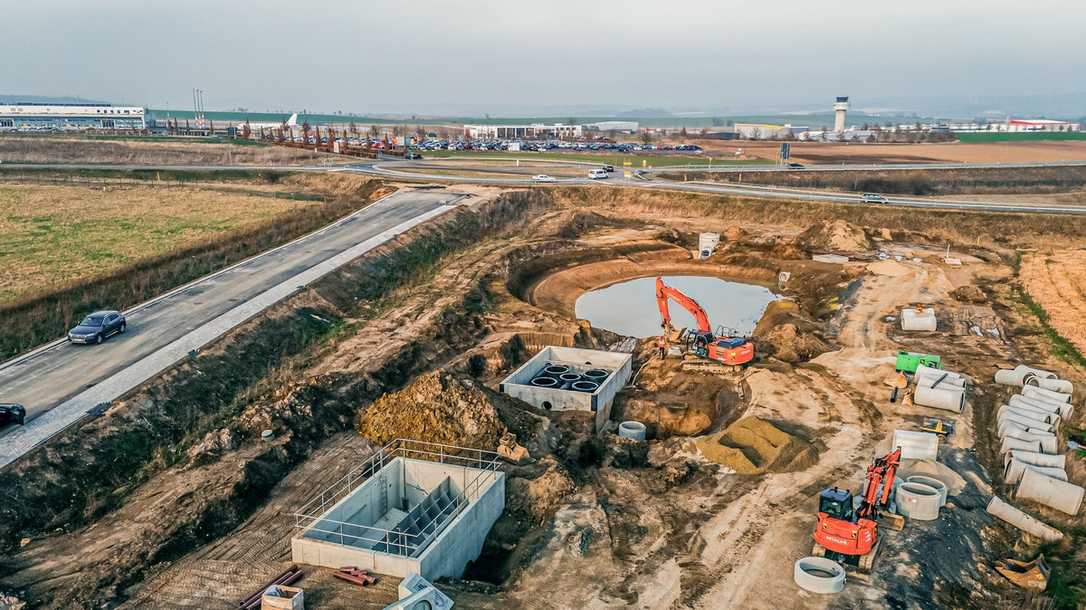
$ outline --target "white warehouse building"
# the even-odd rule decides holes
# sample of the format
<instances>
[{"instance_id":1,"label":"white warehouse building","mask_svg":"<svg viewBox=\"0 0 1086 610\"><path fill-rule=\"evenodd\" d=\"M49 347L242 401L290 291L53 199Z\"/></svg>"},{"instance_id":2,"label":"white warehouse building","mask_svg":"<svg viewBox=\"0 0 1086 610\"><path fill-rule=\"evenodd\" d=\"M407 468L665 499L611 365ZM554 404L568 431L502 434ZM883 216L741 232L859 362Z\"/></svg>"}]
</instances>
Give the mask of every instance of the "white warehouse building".
<instances>
[{"instance_id":1,"label":"white warehouse building","mask_svg":"<svg viewBox=\"0 0 1086 610\"><path fill-rule=\"evenodd\" d=\"M0 131L75 131L101 129L110 130L141 130L145 128L144 109L140 107L88 103L70 104L9 103L0 105Z\"/></svg>"},{"instance_id":2,"label":"white warehouse building","mask_svg":"<svg viewBox=\"0 0 1086 610\"><path fill-rule=\"evenodd\" d=\"M464 125L464 130L467 136L473 139L526 139L549 138L567 139L580 138L583 133L582 125L573 125L558 123L549 125L540 123L535 124L524 124Z\"/></svg>"}]
</instances>

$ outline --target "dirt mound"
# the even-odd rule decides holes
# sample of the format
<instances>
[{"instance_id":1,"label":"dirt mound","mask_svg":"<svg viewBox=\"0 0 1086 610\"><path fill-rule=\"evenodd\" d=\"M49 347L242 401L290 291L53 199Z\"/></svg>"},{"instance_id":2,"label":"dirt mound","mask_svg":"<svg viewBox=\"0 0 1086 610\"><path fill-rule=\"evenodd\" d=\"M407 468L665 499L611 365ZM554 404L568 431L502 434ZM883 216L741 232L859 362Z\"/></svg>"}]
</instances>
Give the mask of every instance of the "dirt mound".
<instances>
[{"instance_id":1,"label":"dirt mound","mask_svg":"<svg viewBox=\"0 0 1086 610\"><path fill-rule=\"evenodd\" d=\"M849 252L866 251L871 249L871 243L864 230L840 219L814 224L795 238L795 245L811 251L822 251Z\"/></svg>"},{"instance_id":2,"label":"dirt mound","mask_svg":"<svg viewBox=\"0 0 1086 610\"><path fill-rule=\"evenodd\" d=\"M577 486L565 471L561 469L553 458L547 458L540 463L547 465L545 472L534 479L511 477L507 484L507 502L510 512L529 515L535 524L542 523L552 516L560 504L567 500Z\"/></svg>"},{"instance_id":3,"label":"dirt mound","mask_svg":"<svg viewBox=\"0 0 1086 610\"><path fill-rule=\"evenodd\" d=\"M789 300L779 300L771 303L754 331L755 344L759 354L768 357L774 357L784 362L794 363L807 361L830 350L830 346L822 339L818 325L803 316L797 304Z\"/></svg>"},{"instance_id":4,"label":"dirt mound","mask_svg":"<svg viewBox=\"0 0 1086 610\"><path fill-rule=\"evenodd\" d=\"M751 475L769 472L787 472L805 469L817 461L818 451L809 443L778 428L766 420L751 416L740 419L722 431L715 434L697 439L697 447L707 459L730 468L739 474Z\"/></svg>"},{"instance_id":5,"label":"dirt mound","mask_svg":"<svg viewBox=\"0 0 1086 610\"><path fill-rule=\"evenodd\" d=\"M422 375L405 389L382 396L362 412L357 427L359 433L377 445L382 445L397 438L403 438L492 450L497 447L503 435L508 431L501 419L490 393L477 383L467 379L459 379L442 371Z\"/></svg>"},{"instance_id":6,"label":"dirt mound","mask_svg":"<svg viewBox=\"0 0 1086 610\"><path fill-rule=\"evenodd\" d=\"M745 234L742 228L736 225L731 225L720 236L729 242L737 242L744 238Z\"/></svg>"},{"instance_id":7,"label":"dirt mound","mask_svg":"<svg viewBox=\"0 0 1086 610\"><path fill-rule=\"evenodd\" d=\"M971 303L984 303L987 299L983 291L975 285L964 285L957 288L951 292L951 296L956 300L960 302Z\"/></svg>"}]
</instances>

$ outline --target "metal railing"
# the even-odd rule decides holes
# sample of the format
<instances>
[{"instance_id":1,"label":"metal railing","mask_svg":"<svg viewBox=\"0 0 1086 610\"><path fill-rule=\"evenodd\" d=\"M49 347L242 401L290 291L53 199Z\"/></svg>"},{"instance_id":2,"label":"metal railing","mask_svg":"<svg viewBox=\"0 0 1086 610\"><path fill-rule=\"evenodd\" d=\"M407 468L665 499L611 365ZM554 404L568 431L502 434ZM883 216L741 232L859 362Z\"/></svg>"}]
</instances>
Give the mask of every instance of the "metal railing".
<instances>
[{"instance_id":1,"label":"metal railing","mask_svg":"<svg viewBox=\"0 0 1086 610\"><path fill-rule=\"evenodd\" d=\"M386 553L410 556L422 550L461 512L467 507L483 485L493 479L502 462L500 456L494 452L471 448L405 439L396 439L375 452L372 456L293 513L296 528L304 535L314 532L325 534L326 541L357 547L360 542L371 548L384 544ZM334 506L352 493L386 465L399 457L444 463L475 469L479 471L439 513L417 528L418 533L362 525L339 521L323 517Z\"/></svg>"}]
</instances>

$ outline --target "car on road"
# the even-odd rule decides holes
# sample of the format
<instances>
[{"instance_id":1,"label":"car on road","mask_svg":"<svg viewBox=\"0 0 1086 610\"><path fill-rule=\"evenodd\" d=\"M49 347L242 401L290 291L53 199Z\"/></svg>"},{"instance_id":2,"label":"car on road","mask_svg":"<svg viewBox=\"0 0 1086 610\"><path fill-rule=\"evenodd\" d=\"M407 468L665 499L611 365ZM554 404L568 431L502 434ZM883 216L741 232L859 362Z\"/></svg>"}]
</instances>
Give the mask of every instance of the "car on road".
<instances>
[{"instance_id":1,"label":"car on road","mask_svg":"<svg viewBox=\"0 0 1086 610\"><path fill-rule=\"evenodd\" d=\"M805 167L802 163L791 162L786 165L787 169L800 170L805 169Z\"/></svg>"},{"instance_id":2,"label":"car on road","mask_svg":"<svg viewBox=\"0 0 1086 610\"><path fill-rule=\"evenodd\" d=\"M865 203L876 203L885 204L889 202L886 197L880 194L876 193L862 193L862 201Z\"/></svg>"},{"instance_id":3,"label":"car on road","mask_svg":"<svg viewBox=\"0 0 1086 610\"><path fill-rule=\"evenodd\" d=\"M25 417L26 413L25 409L22 405L13 403L0 403L0 426L10 423L22 426L25 422Z\"/></svg>"},{"instance_id":4,"label":"car on road","mask_svg":"<svg viewBox=\"0 0 1086 610\"><path fill-rule=\"evenodd\" d=\"M616 171L613 165L606 164L601 166L601 169L609 173Z\"/></svg>"},{"instance_id":5,"label":"car on road","mask_svg":"<svg viewBox=\"0 0 1086 610\"><path fill-rule=\"evenodd\" d=\"M555 178L549 175L543 174L532 176L532 180L539 182L555 182L556 180Z\"/></svg>"},{"instance_id":6,"label":"car on road","mask_svg":"<svg viewBox=\"0 0 1086 610\"><path fill-rule=\"evenodd\" d=\"M602 179L606 179L609 177L607 172L603 169L593 169L588 172L588 178L595 180Z\"/></svg>"},{"instance_id":7,"label":"car on road","mask_svg":"<svg viewBox=\"0 0 1086 610\"><path fill-rule=\"evenodd\" d=\"M423 159L422 155L416 152L410 152L405 154L405 159L410 160L419 160Z\"/></svg>"},{"instance_id":8,"label":"car on road","mask_svg":"<svg viewBox=\"0 0 1086 610\"><path fill-rule=\"evenodd\" d=\"M67 333L67 340L72 343L99 344L111 336L126 332L127 324L125 317L120 312L112 310L96 311L88 315L76 326Z\"/></svg>"}]
</instances>

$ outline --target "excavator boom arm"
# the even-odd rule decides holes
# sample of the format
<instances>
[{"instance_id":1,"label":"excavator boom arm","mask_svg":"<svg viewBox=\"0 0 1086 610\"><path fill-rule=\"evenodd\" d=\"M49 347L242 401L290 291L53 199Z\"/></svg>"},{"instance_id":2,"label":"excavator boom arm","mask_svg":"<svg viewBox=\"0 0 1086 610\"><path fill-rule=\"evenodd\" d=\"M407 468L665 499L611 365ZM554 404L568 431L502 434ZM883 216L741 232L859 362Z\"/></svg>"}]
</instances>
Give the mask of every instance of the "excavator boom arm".
<instances>
[{"instance_id":1,"label":"excavator boom arm","mask_svg":"<svg viewBox=\"0 0 1086 610\"><path fill-rule=\"evenodd\" d=\"M711 332L711 326L707 315L703 308L693 299L676 289L666 285L661 277L656 277L656 296L663 326L670 327L671 322L668 299L673 299L695 318L699 331L704 332Z\"/></svg>"}]
</instances>

